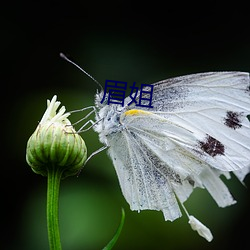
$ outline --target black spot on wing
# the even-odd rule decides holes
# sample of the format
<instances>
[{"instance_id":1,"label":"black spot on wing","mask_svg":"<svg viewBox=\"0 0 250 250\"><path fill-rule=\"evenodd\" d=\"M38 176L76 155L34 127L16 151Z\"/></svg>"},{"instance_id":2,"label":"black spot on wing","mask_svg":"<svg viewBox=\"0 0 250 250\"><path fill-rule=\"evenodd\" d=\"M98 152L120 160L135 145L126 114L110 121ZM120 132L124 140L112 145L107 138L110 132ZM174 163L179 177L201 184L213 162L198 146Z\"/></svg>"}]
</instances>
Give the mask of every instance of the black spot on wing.
<instances>
[{"instance_id":1,"label":"black spot on wing","mask_svg":"<svg viewBox=\"0 0 250 250\"><path fill-rule=\"evenodd\" d=\"M224 146L221 142L212 137L208 135L207 136L205 139L205 141L200 141L199 144L200 148L205 152L211 156L214 157L217 155L224 155L224 150L225 152Z\"/></svg>"},{"instance_id":2,"label":"black spot on wing","mask_svg":"<svg viewBox=\"0 0 250 250\"><path fill-rule=\"evenodd\" d=\"M227 111L226 118L224 118L224 124L230 128L235 129L237 129L241 127L242 125L241 126L241 121L242 113L230 111Z\"/></svg>"}]
</instances>

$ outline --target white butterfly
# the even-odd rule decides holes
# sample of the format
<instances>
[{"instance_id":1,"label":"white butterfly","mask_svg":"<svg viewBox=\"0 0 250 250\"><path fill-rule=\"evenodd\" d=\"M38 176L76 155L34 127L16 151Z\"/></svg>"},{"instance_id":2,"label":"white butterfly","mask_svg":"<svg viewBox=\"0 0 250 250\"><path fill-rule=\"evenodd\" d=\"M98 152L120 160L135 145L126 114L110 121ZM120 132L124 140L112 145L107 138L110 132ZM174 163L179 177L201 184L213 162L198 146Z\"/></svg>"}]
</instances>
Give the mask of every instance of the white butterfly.
<instances>
[{"instance_id":1,"label":"white butterfly","mask_svg":"<svg viewBox=\"0 0 250 250\"><path fill-rule=\"evenodd\" d=\"M152 103L153 108L138 107L134 104L128 105L131 101L130 97L125 98L125 107L115 104L101 104L104 92L96 93L95 106L85 119L94 111L96 115L96 122L88 121L80 130L88 130L83 128L90 122L97 133L104 147L90 155L88 159L105 148L108 148L108 152L113 162L123 194L130 206L131 210L161 210L166 220L173 221L181 216L180 204L189 218L189 222L192 228L209 241L213 238L210 230L193 216L189 214L183 204L196 187L206 188L220 208L236 203L220 176L224 175L229 179L232 172L241 182L250 171L250 123L247 117L250 113L250 89L249 74L242 72L209 72L178 77L161 81L154 84ZM90 75L80 68L85 73L95 81ZM78 66L63 56L61 56L65 59Z\"/></svg>"},{"instance_id":2,"label":"white butterfly","mask_svg":"<svg viewBox=\"0 0 250 250\"><path fill-rule=\"evenodd\" d=\"M219 176L224 174L228 179L232 171L241 182L250 170L250 123L247 117L250 112L250 89L248 73L236 72L212 72L210 73L196 74L173 78L155 83L152 102L153 108L138 108L134 105L125 106L131 101L127 96L124 107L115 104L103 105L99 102L103 99L103 92L96 94L96 122L93 128L99 135L100 140L107 148L117 173L122 192L132 210L161 210L166 220L173 221L182 215L177 200L183 205L195 187L206 188L220 208L236 203L228 189ZM212 235L208 229L192 216L188 214L192 228L208 240L212 240Z\"/></svg>"}]
</instances>

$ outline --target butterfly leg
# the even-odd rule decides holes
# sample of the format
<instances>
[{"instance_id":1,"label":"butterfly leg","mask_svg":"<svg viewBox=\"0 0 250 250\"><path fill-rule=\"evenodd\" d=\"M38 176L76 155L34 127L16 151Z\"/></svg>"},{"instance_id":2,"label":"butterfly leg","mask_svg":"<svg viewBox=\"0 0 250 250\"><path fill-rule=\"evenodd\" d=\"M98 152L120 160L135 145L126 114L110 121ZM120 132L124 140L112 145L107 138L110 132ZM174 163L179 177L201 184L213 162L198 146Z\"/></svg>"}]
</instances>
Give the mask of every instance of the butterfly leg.
<instances>
[{"instance_id":1,"label":"butterfly leg","mask_svg":"<svg viewBox=\"0 0 250 250\"><path fill-rule=\"evenodd\" d=\"M102 147L90 154L90 155L86 160L84 163L84 164L80 170L78 171L77 176L79 176L83 168L90 159L95 155L99 153L108 148L108 146L102 146Z\"/></svg>"},{"instance_id":2,"label":"butterfly leg","mask_svg":"<svg viewBox=\"0 0 250 250\"><path fill-rule=\"evenodd\" d=\"M95 124L99 122L100 121L93 122L95 121L89 120L81 126L78 130L77 133L80 133L85 132L91 129ZM91 122L91 125L89 127L85 128L88 124L90 124Z\"/></svg>"},{"instance_id":3,"label":"butterfly leg","mask_svg":"<svg viewBox=\"0 0 250 250\"><path fill-rule=\"evenodd\" d=\"M70 114L78 112L82 112L89 109L93 109L91 111L82 118L73 124L72 125L74 126L80 123L90 117L94 112L95 116L97 116L97 112L95 106L91 106L87 107L77 110L70 111ZM99 122L99 120L96 122L93 121L93 120L89 120L81 126L78 130L77 133L79 133L87 131L92 128L95 124ZM91 124L88 128L84 128L89 124Z\"/></svg>"},{"instance_id":4,"label":"butterfly leg","mask_svg":"<svg viewBox=\"0 0 250 250\"><path fill-rule=\"evenodd\" d=\"M108 146L102 146L102 147L90 154L90 155L85 162L84 164L85 166L87 162L95 155L99 153L108 148Z\"/></svg>"},{"instance_id":5,"label":"butterfly leg","mask_svg":"<svg viewBox=\"0 0 250 250\"><path fill-rule=\"evenodd\" d=\"M95 113L96 115L96 108L93 106L88 106L90 107L86 107L78 110L70 111L70 114L78 112L82 112L89 109L92 109L89 113L72 125L75 125L79 123L88 118L91 114Z\"/></svg>"}]
</instances>

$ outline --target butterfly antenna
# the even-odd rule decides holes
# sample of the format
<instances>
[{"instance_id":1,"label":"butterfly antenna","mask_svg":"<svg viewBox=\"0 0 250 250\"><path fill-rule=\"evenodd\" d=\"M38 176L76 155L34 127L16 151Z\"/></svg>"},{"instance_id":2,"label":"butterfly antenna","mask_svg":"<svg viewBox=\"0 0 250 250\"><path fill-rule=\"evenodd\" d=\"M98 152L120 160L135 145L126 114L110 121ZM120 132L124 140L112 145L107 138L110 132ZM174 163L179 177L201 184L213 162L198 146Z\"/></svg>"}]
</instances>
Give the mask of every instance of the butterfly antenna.
<instances>
[{"instance_id":1,"label":"butterfly antenna","mask_svg":"<svg viewBox=\"0 0 250 250\"><path fill-rule=\"evenodd\" d=\"M97 80L84 70L78 65L71 60L65 55L62 53L60 53L60 57L67 61L76 67L90 78L95 82L97 83L97 84L101 89L101 91L103 91L103 87L102 86Z\"/></svg>"}]
</instances>

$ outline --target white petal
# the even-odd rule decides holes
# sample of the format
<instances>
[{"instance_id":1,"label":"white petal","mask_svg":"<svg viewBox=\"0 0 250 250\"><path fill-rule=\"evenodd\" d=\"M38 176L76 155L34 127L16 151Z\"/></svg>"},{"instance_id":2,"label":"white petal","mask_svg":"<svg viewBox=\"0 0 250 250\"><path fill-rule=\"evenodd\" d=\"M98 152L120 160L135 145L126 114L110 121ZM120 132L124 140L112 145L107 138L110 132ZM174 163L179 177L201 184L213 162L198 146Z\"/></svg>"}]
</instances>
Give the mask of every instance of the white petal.
<instances>
[{"instance_id":1,"label":"white petal","mask_svg":"<svg viewBox=\"0 0 250 250\"><path fill-rule=\"evenodd\" d=\"M189 223L192 229L198 232L199 235L203 237L209 242L213 239L213 236L210 230L198 220L193 216L191 216L193 215L189 216Z\"/></svg>"},{"instance_id":2,"label":"white petal","mask_svg":"<svg viewBox=\"0 0 250 250\"><path fill-rule=\"evenodd\" d=\"M40 123L44 123L51 119L51 117L53 117L52 113L55 113L54 108L56 103L57 103L56 101L57 97L58 96L54 95L50 103L50 100L47 100L47 108L40 122Z\"/></svg>"},{"instance_id":3,"label":"white petal","mask_svg":"<svg viewBox=\"0 0 250 250\"><path fill-rule=\"evenodd\" d=\"M66 111L66 109L63 105L57 113L57 110L62 102L56 101L57 97L58 96L54 95L51 101L47 100L47 108L40 122L40 124L43 124L47 122L59 122L67 125L71 125L70 121L66 118L71 114L69 113L65 113Z\"/></svg>"}]
</instances>

